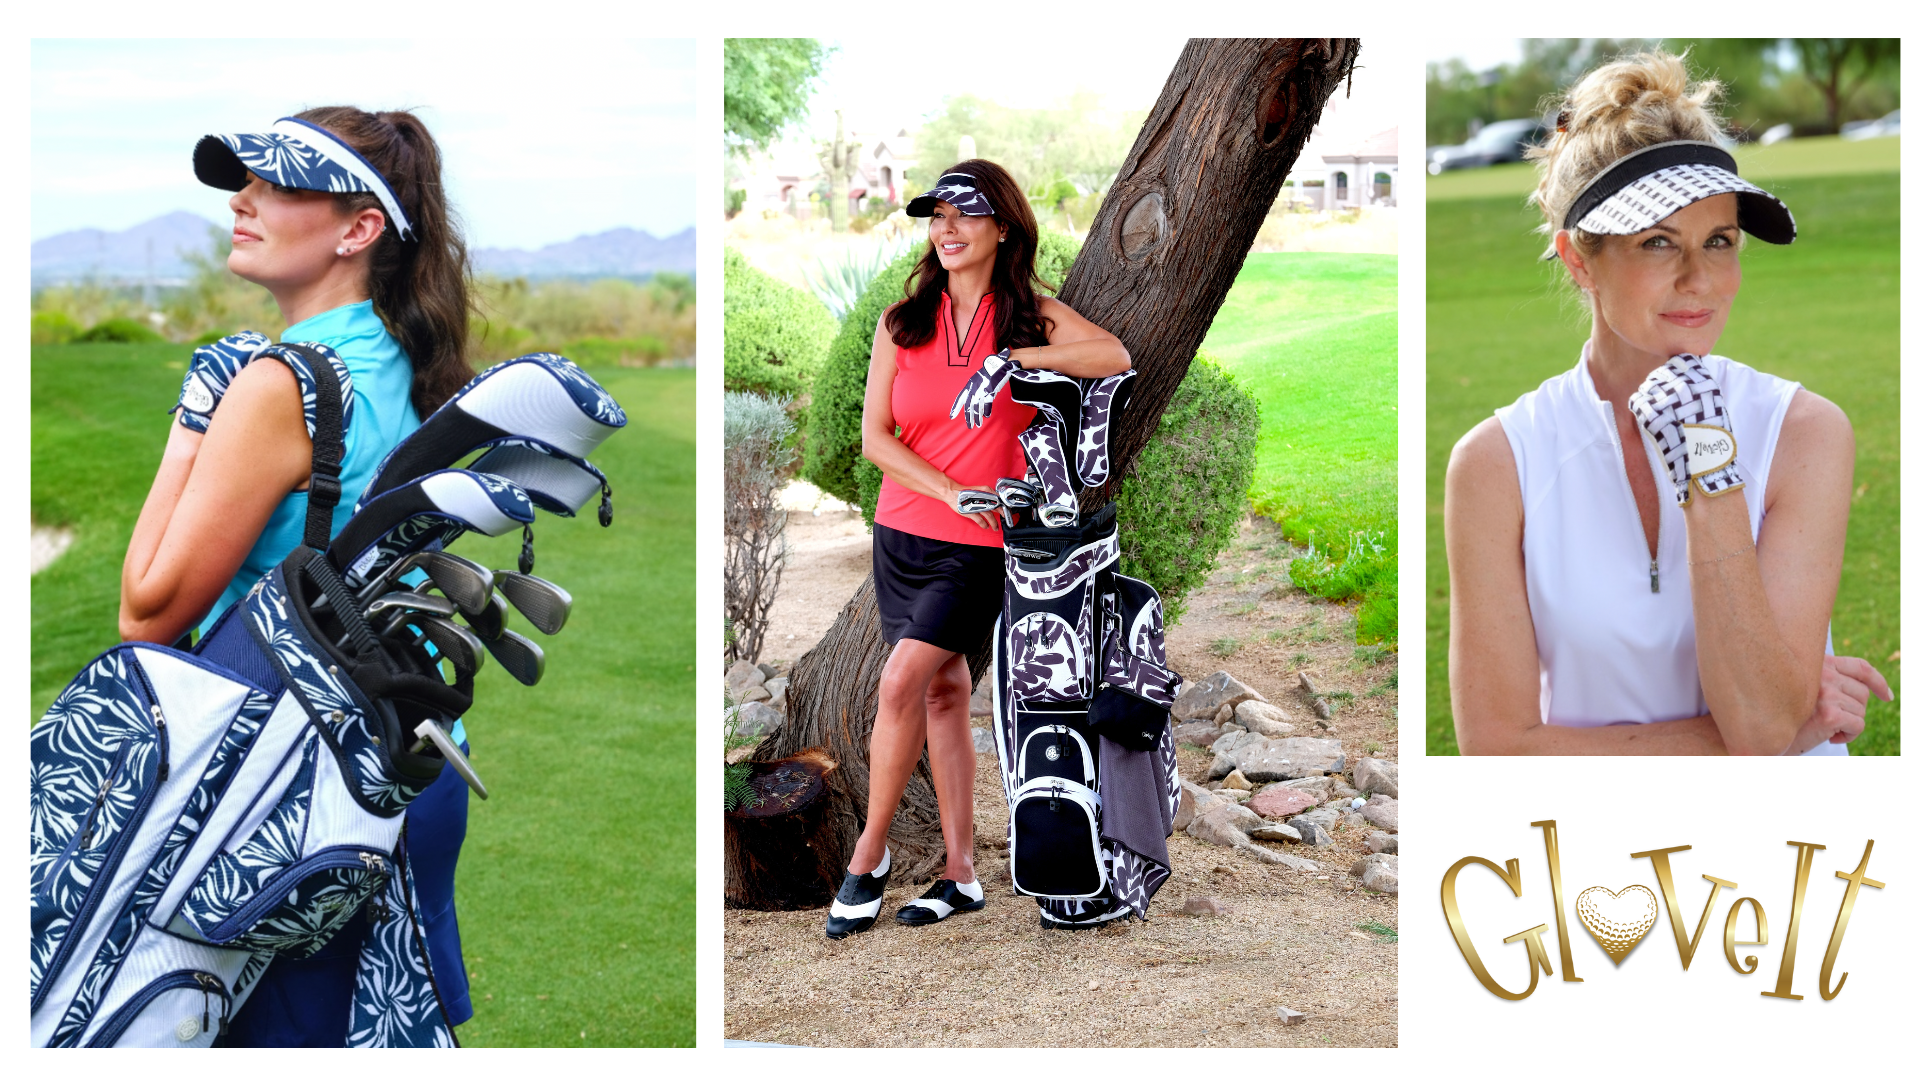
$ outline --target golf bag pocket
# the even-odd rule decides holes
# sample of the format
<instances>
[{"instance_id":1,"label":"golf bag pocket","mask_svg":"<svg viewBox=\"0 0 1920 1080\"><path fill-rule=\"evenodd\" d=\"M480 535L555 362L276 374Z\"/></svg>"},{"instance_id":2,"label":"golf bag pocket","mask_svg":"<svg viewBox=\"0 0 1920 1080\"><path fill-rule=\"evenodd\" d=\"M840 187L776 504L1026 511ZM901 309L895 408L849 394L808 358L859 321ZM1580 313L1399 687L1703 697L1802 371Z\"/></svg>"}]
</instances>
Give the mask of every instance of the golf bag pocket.
<instances>
[{"instance_id":1,"label":"golf bag pocket","mask_svg":"<svg viewBox=\"0 0 1920 1080\"><path fill-rule=\"evenodd\" d=\"M1009 867L1014 889L1021 894L1044 897L1079 898L1101 895L1107 885L1107 868L1100 839L1100 796L1085 785L1060 777L1039 777L1018 787L1010 805Z\"/></svg>"},{"instance_id":2,"label":"golf bag pocket","mask_svg":"<svg viewBox=\"0 0 1920 1080\"><path fill-rule=\"evenodd\" d=\"M1064 596L1048 601L1033 601L1009 589L1003 617L1009 629L1008 674L1016 702L1060 702L1085 700L1092 693L1095 671L1093 644L1093 584L1090 578Z\"/></svg>"},{"instance_id":3,"label":"golf bag pocket","mask_svg":"<svg viewBox=\"0 0 1920 1080\"><path fill-rule=\"evenodd\" d=\"M1169 712L1166 707L1143 699L1110 684L1098 691L1090 703L1088 711L1089 728L1096 735L1103 737L1128 750L1147 751L1154 749L1169 723Z\"/></svg>"},{"instance_id":4,"label":"golf bag pocket","mask_svg":"<svg viewBox=\"0 0 1920 1080\"><path fill-rule=\"evenodd\" d=\"M233 999L225 979L215 972L196 969L170 971L138 986L124 1002L110 1005L104 1020L89 1033L84 1044L89 1047L113 1047L118 1046L199 1048L211 1046L215 1039L227 1030L233 1012Z\"/></svg>"},{"instance_id":5,"label":"golf bag pocket","mask_svg":"<svg viewBox=\"0 0 1920 1080\"><path fill-rule=\"evenodd\" d=\"M1085 732L1065 723L1043 721L1066 718L1044 713L1033 713L1022 710L1016 717L1021 739L1015 782L1018 786L1043 777L1070 780L1091 788L1097 785L1097 760ZM1077 721L1084 722L1084 713L1076 709L1072 717Z\"/></svg>"}]
</instances>

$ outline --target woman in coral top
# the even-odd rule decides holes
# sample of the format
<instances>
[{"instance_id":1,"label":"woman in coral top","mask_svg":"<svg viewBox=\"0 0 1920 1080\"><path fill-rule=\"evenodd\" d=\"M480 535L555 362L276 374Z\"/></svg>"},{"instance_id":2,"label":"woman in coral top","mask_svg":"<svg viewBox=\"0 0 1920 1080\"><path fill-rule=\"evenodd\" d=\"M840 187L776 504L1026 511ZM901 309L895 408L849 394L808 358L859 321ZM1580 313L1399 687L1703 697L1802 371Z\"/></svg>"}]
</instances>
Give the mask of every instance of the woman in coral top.
<instances>
[{"instance_id":1,"label":"woman in coral top","mask_svg":"<svg viewBox=\"0 0 1920 1080\"><path fill-rule=\"evenodd\" d=\"M1122 342L1051 297L1035 294L1038 228L1026 198L1005 169L972 159L949 168L932 190L912 200L906 213L929 219L929 248L906 283L906 297L883 314L875 333L863 414L863 454L884 472L874 528L873 571L883 634L893 649L883 673L871 743L868 811L865 827L825 928L830 938L869 930L878 914L892 861L885 840L910 774L924 749L929 754L947 854L945 871L924 896L899 909L898 922L922 926L985 904L972 864L974 755L967 710L973 684L965 656L985 639L999 610L1005 561L996 514L961 511L963 492L993 490L996 479L1024 477L1027 465L1016 439L1035 411L1008 399L1005 378L1018 368L1047 368L1078 378L1106 378L1131 367ZM997 400L985 422L971 430L954 405L963 388L976 395L997 389Z\"/></svg>"}]
</instances>

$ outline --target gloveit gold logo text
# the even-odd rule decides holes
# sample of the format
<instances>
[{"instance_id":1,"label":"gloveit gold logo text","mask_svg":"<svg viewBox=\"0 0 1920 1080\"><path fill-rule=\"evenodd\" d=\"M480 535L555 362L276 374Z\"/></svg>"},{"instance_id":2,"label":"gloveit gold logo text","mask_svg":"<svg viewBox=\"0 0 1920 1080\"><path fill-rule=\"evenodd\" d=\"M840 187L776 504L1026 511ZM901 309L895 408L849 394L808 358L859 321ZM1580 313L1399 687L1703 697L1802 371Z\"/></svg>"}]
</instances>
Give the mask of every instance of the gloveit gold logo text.
<instances>
[{"instance_id":1,"label":"gloveit gold logo text","mask_svg":"<svg viewBox=\"0 0 1920 1080\"><path fill-rule=\"evenodd\" d=\"M1488 859L1469 855L1452 864L1441 881L1442 908L1461 955L1479 982L1496 996L1515 1001L1527 998L1553 970L1543 938L1549 927L1544 923L1501 939L1506 944L1523 943L1529 959L1529 985L1517 993L1499 984L1488 971L1466 929L1456 895L1456 879L1464 869L1478 864L1493 872L1517 899L1522 893L1519 859L1507 859L1504 869ZM1652 890L1635 883L1617 891L1598 885L1584 889L1574 902L1576 916L1617 967L1658 922L1658 906ZM1703 873L1713 889L1690 935L1676 901L1671 856L1691 849L1691 844L1631 853L1632 858L1649 860L1663 899L1683 971L1689 969L1723 890L1738 890L1738 883ZM1774 985L1761 996L1803 1001L1803 995L1793 993L1793 979L1805 901L1815 856L1825 845L1791 840L1786 843L1795 850L1795 874L1787 930ZM1735 897L1723 922L1722 942L1725 959L1737 974L1753 974L1760 966L1756 956L1738 957L1736 947L1768 945L1769 925L1766 910L1756 897ZM1884 883L1866 877L1874 841L1868 840L1854 871L1833 875L1847 883L1821 966L1819 990L1824 1001L1835 998L1847 982L1844 971L1836 984L1832 978L1848 923L1862 886L1883 890ZM1561 872L1556 820L1531 822L1542 830L1563 982L1583 982L1575 973ZM1737 929L1749 905L1754 938L1740 941Z\"/></svg>"}]
</instances>

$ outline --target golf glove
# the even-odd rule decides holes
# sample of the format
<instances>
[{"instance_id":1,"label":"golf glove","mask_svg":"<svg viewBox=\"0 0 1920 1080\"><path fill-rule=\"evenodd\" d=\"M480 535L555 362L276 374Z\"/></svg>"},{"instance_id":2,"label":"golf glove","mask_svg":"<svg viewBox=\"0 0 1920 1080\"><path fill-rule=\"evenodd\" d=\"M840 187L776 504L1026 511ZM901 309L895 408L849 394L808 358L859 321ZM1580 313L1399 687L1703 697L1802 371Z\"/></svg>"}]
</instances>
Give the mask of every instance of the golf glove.
<instances>
[{"instance_id":1,"label":"golf glove","mask_svg":"<svg viewBox=\"0 0 1920 1080\"><path fill-rule=\"evenodd\" d=\"M178 422L193 431L205 433L212 415L234 378L259 352L272 343L268 337L253 331L243 331L194 349L177 403L171 411L178 413Z\"/></svg>"},{"instance_id":2,"label":"golf glove","mask_svg":"<svg viewBox=\"0 0 1920 1080\"><path fill-rule=\"evenodd\" d=\"M990 414L994 400L1015 372L1021 370L1018 364L1010 359L1010 349L1003 349L984 360L981 367L969 377L950 408L950 419L960 417L964 410L967 427L973 429L980 427Z\"/></svg>"},{"instance_id":3,"label":"golf glove","mask_svg":"<svg viewBox=\"0 0 1920 1080\"><path fill-rule=\"evenodd\" d=\"M1735 460L1736 445L1722 389L1700 359L1690 354L1680 354L1652 372L1629 400L1629 407L1663 459L1682 508L1689 504L1694 486L1710 498L1743 487L1746 481Z\"/></svg>"}]
</instances>

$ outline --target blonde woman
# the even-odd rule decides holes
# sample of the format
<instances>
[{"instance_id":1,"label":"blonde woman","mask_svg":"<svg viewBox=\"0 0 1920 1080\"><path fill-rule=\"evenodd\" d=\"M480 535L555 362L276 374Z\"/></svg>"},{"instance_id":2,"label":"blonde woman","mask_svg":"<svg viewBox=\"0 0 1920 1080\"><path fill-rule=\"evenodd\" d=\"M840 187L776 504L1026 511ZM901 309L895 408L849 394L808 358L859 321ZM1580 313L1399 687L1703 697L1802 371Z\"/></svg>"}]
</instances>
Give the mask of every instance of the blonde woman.
<instances>
[{"instance_id":1,"label":"blonde woman","mask_svg":"<svg viewBox=\"0 0 1920 1080\"><path fill-rule=\"evenodd\" d=\"M1739 177L1712 106L1718 84L1691 81L1683 58L1655 51L1605 64L1578 80L1560 103L1550 139L1533 153L1540 181L1531 199L1546 219L1541 231L1591 315L1591 334L1575 364L1477 426L1454 447L1446 482L1445 529L1452 586L1450 676L1457 737L1462 752L1484 754L1840 754L1861 731L1868 693L1891 699L1885 681L1863 660L1828 656L1828 626L1841 572L1854 458L1852 426L1839 407L1798 385L1713 353L1740 292L1743 233L1777 245L1795 240L1793 217L1781 200Z\"/></svg>"}]
</instances>

